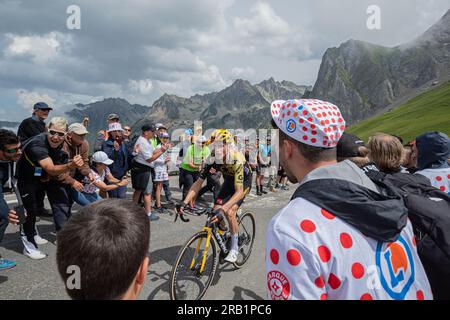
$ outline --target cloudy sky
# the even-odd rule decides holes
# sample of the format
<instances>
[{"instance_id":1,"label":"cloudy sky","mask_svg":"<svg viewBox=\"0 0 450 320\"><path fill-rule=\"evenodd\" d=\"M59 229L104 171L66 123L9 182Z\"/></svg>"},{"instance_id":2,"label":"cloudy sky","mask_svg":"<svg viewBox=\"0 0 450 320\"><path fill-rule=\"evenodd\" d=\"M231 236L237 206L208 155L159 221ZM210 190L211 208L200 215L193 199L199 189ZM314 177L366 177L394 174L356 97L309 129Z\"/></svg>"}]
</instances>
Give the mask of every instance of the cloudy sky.
<instances>
[{"instance_id":1,"label":"cloudy sky","mask_svg":"<svg viewBox=\"0 0 450 320\"><path fill-rule=\"evenodd\" d=\"M41 99L62 110L76 103L89 103L105 97L122 97L133 103L150 105L165 92L187 97L195 94L221 90L240 77L255 84L272 76L277 80L289 80L301 84L314 85L322 56L327 47L335 47L351 38L388 46L393 46L412 41L439 19L450 7L450 0L280 0L274 1L228 0L95 0L21 0L0 0L0 119L17 121L28 115L34 103ZM369 5L378 5L381 10L381 30L369 30L366 23L369 16L366 12ZM67 29L67 7L77 4L81 12L81 30Z\"/></svg>"}]
</instances>

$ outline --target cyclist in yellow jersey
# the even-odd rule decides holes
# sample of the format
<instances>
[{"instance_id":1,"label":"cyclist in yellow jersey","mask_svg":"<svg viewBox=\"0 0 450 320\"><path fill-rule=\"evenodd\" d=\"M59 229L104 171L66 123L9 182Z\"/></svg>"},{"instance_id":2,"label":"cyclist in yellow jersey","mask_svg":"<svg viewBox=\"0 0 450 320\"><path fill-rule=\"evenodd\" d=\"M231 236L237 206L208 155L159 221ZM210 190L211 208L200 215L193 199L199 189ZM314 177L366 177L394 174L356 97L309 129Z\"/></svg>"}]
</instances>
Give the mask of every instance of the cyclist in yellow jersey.
<instances>
[{"instance_id":1,"label":"cyclist in yellow jersey","mask_svg":"<svg viewBox=\"0 0 450 320\"><path fill-rule=\"evenodd\" d=\"M220 221L225 215L230 227L231 237L231 248L225 260L226 261L232 263L236 262L238 255L238 225L236 217L236 213L243 202L245 197L249 192L251 188L252 176L252 171L243 154L236 149L233 142L233 136L229 131L223 129L215 131L214 141L211 145L212 149L212 155L206 162L206 166L202 169L198 180L192 186L183 202L186 206L191 200L195 199L204 182L210 173L210 169L212 168L223 173L224 180L213 209L218 213L211 221L212 223ZM183 213L183 208L180 208L180 212Z\"/></svg>"}]
</instances>

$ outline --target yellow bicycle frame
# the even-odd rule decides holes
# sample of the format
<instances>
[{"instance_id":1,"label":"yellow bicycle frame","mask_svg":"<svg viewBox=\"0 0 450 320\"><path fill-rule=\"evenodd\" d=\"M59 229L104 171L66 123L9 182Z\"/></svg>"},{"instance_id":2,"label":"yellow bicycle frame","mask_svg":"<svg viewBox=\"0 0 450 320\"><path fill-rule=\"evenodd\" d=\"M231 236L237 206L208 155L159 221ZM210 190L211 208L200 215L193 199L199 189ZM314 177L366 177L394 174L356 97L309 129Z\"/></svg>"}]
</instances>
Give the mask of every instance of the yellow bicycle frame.
<instances>
[{"instance_id":1,"label":"yellow bicycle frame","mask_svg":"<svg viewBox=\"0 0 450 320\"><path fill-rule=\"evenodd\" d=\"M208 250L211 243L212 232L212 228L208 227L205 227L201 230L207 233L207 236L201 264L200 273L203 273L205 267L207 255ZM200 250L203 240L203 238L200 238L197 244L196 249L189 269L193 269L196 263L196 258ZM218 231L220 235L223 235L225 232L219 229Z\"/></svg>"}]
</instances>

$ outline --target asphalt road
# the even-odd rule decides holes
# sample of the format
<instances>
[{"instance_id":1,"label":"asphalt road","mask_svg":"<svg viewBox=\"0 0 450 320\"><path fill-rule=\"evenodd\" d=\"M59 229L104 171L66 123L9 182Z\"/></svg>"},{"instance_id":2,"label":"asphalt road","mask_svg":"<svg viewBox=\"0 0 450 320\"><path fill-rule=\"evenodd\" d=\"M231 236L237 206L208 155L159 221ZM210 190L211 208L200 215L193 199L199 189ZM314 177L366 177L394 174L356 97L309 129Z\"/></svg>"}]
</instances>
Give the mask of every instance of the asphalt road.
<instances>
[{"instance_id":1,"label":"asphalt road","mask_svg":"<svg viewBox=\"0 0 450 320\"><path fill-rule=\"evenodd\" d=\"M54 243L56 238L52 217L42 219L37 225L41 236L50 242L46 245L40 246L40 249L49 255L45 260L33 261L22 254L22 245L19 239L18 227L10 225L0 246L0 251L3 256L15 260L18 265L13 269L0 272L0 299L68 299L63 283L59 276L56 265L56 247ZM292 185L291 190L268 194L262 197L256 197L254 187L243 206L243 210L254 213L256 220L256 236L251 257L243 268L237 270L231 265L220 265L215 279L203 299L222 299L253 300L266 298L266 280L264 263L265 234L268 223L273 215L288 202L294 190ZM139 299L169 300L169 280L172 266L181 247L191 235L201 230L205 222L205 217L188 216L192 220L188 223L173 223L173 216L167 214L161 216L160 220L152 222L151 229L150 252L150 266L147 281ZM178 177L171 177L172 192L175 199L180 199L180 194L177 187ZM13 195L6 195L7 203L12 207L15 201ZM212 200L212 195L208 193L203 198ZM128 196L132 195L132 190L128 189ZM79 210L79 206L75 205L74 211Z\"/></svg>"}]
</instances>

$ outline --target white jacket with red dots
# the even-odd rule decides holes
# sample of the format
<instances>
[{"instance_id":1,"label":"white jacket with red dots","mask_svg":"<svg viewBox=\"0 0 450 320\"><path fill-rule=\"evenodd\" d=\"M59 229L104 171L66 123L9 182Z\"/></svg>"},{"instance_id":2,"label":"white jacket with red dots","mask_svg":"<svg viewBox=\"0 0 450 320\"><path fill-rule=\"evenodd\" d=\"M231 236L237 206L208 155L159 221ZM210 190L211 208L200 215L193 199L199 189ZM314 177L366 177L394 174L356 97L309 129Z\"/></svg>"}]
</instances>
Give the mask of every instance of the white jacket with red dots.
<instances>
[{"instance_id":1,"label":"white jacket with red dots","mask_svg":"<svg viewBox=\"0 0 450 320\"><path fill-rule=\"evenodd\" d=\"M301 197L293 198L287 206L274 216L268 226L266 242L266 269L268 298L275 300L396 300L432 299L432 292L425 272L417 252L413 229L401 200L379 194L375 186L360 169L349 161L317 169L309 174L302 182L301 187L307 188L310 182L311 199L307 200ZM321 201L328 209L318 206Z\"/></svg>"}]
</instances>

